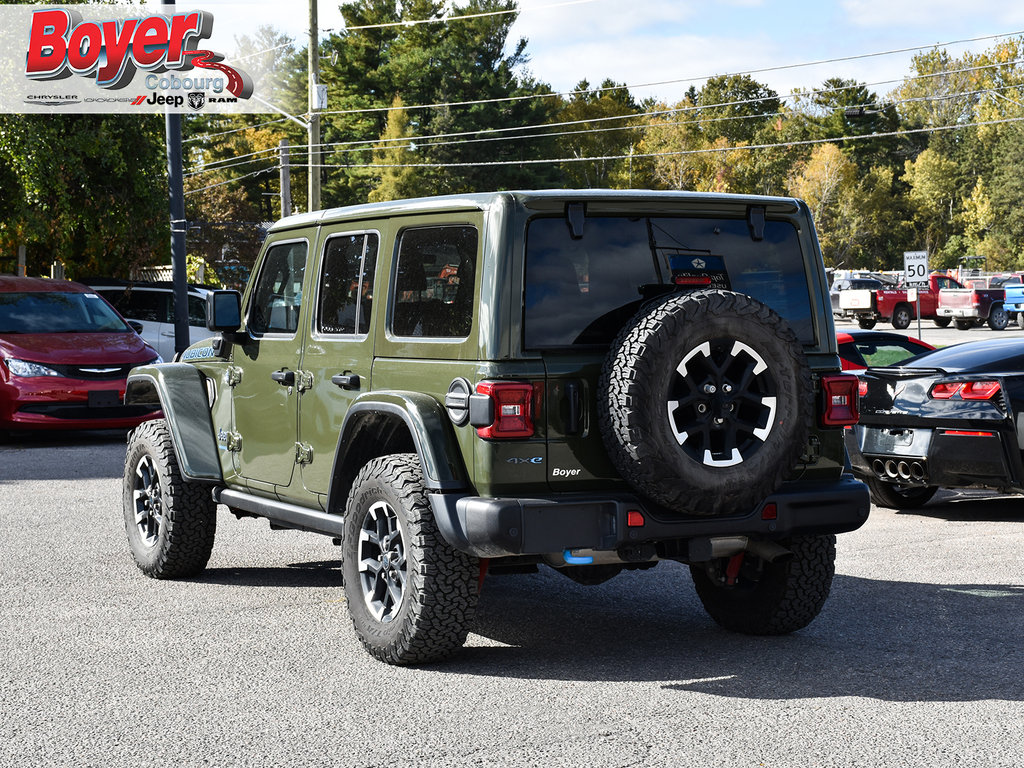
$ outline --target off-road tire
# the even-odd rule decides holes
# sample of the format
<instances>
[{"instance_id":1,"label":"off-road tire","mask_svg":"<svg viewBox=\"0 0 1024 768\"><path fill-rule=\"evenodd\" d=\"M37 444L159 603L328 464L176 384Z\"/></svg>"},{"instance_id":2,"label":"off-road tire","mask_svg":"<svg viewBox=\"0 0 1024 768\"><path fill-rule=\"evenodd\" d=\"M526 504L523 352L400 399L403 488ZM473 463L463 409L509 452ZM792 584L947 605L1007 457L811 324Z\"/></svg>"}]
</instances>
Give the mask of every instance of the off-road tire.
<instances>
[{"instance_id":1,"label":"off-road tire","mask_svg":"<svg viewBox=\"0 0 1024 768\"><path fill-rule=\"evenodd\" d=\"M949 326L952 322L952 318L947 316L942 317L937 317L933 318L934 325L940 328L945 328Z\"/></svg>"},{"instance_id":2,"label":"off-road tire","mask_svg":"<svg viewBox=\"0 0 1024 768\"><path fill-rule=\"evenodd\" d=\"M727 584L726 572L730 558L722 558L706 563L692 564L690 568L697 594L710 617L725 629L750 635L778 635L790 633L806 626L818 615L828 596L835 571L835 534L797 537L778 542L793 553L791 557L768 562L746 552L734 584Z\"/></svg>"},{"instance_id":3,"label":"off-road tire","mask_svg":"<svg viewBox=\"0 0 1024 768\"><path fill-rule=\"evenodd\" d=\"M891 323L894 329L901 330L908 328L913 318L913 313L909 305L901 304L895 307L891 321Z\"/></svg>"},{"instance_id":4,"label":"off-road tire","mask_svg":"<svg viewBox=\"0 0 1024 768\"><path fill-rule=\"evenodd\" d=\"M864 318L862 317L857 319L858 325L861 329L869 330L874 328L877 323L877 318Z\"/></svg>"},{"instance_id":5,"label":"off-road tire","mask_svg":"<svg viewBox=\"0 0 1024 768\"><path fill-rule=\"evenodd\" d=\"M349 612L356 634L368 652L378 660L397 665L428 663L449 657L464 645L475 612L478 595L479 561L451 547L439 533L425 492L421 465L416 454L394 454L372 460L359 471L347 501L342 549L344 583Z\"/></svg>"},{"instance_id":6,"label":"off-road tire","mask_svg":"<svg viewBox=\"0 0 1024 768\"><path fill-rule=\"evenodd\" d=\"M935 486L902 486L885 482L873 477L865 477L865 481L869 489L871 500L875 505L899 510L919 508L929 501L939 489Z\"/></svg>"},{"instance_id":7,"label":"off-road tire","mask_svg":"<svg viewBox=\"0 0 1024 768\"><path fill-rule=\"evenodd\" d=\"M805 450L813 418L815 400L810 372L801 344L786 321L767 306L746 295L719 289L674 295L641 310L616 338L605 360L599 384L599 422L604 443L614 466L634 489L655 502L683 514L711 516L747 512L775 490Z\"/></svg>"},{"instance_id":8,"label":"off-road tire","mask_svg":"<svg viewBox=\"0 0 1024 768\"><path fill-rule=\"evenodd\" d=\"M144 422L129 434L123 480L123 513L129 548L138 567L149 577L160 579L182 578L196 575L205 569L210 557L216 532L216 505L211 496L209 487L189 481L181 473L170 432L165 421L161 419Z\"/></svg>"},{"instance_id":9,"label":"off-road tire","mask_svg":"<svg viewBox=\"0 0 1024 768\"><path fill-rule=\"evenodd\" d=\"M1009 323L1009 315L1006 309L1000 304L991 308L987 323L990 329L996 331L1001 331L1005 329Z\"/></svg>"}]
</instances>

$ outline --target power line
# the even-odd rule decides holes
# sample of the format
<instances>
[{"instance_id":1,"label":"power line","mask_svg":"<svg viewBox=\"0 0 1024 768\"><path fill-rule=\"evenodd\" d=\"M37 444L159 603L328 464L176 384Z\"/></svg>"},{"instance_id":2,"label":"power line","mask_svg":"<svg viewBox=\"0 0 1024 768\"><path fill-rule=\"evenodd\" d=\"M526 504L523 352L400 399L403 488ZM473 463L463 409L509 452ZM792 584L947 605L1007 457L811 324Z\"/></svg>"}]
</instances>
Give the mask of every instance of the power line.
<instances>
[{"instance_id":1,"label":"power line","mask_svg":"<svg viewBox=\"0 0 1024 768\"><path fill-rule=\"evenodd\" d=\"M847 56L801 63L754 69L719 75L719 74L648 83L616 86L589 89L584 93L598 93L703 81L713 78L725 78L829 64L921 50L957 44L1024 35L1024 30L1008 33L968 38L926 46L916 46L879 52ZM581 92L571 91L505 97L490 99L403 106L405 110L433 109L462 106L476 106L495 103L504 103L546 98L571 96ZM372 107L374 108L324 111L319 114L323 115L364 114L389 111L392 107Z\"/></svg>"},{"instance_id":2,"label":"power line","mask_svg":"<svg viewBox=\"0 0 1024 768\"><path fill-rule=\"evenodd\" d=\"M185 195L197 194L211 189L229 184L235 183L244 179L257 176L261 174L277 172L280 168L280 164L276 164L269 168L261 169L230 179L205 186L197 189L185 191Z\"/></svg>"},{"instance_id":3,"label":"power line","mask_svg":"<svg viewBox=\"0 0 1024 768\"><path fill-rule=\"evenodd\" d=\"M398 27L409 27L422 24L441 23L448 23L454 20L461 20L521 13L520 9L516 9L468 14L461 14L453 15L448 13L436 18L416 20L408 20L350 27L346 24L342 32L346 32ZM531 11L590 3L596 0L566 0L568 1L527 9Z\"/></svg>"},{"instance_id":4,"label":"power line","mask_svg":"<svg viewBox=\"0 0 1024 768\"><path fill-rule=\"evenodd\" d=\"M512 166L582 162L592 162L721 153L726 152L785 148L821 144L912 135L1020 122L1024 122L1024 116L990 121L868 134L765 144L718 147L655 153L639 153L593 157L582 157L451 163L367 164L326 164L319 166L325 168L443 168Z\"/></svg>"},{"instance_id":5,"label":"power line","mask_svg":"<svg viewBox=\"0 0 1024 768\"><path fill-rule=\"evenodd\" d=\"M492 136L461 141L429 141L433 139L448 139L485 134L501 134L536 129L555 128L701 111L709 109L757 103L768 98L777 98L781 101L794 97L808 97L899 82L904 83L946 75L972 72L1023 63L1024 58L1000 63L942 71L895 80L882 81L793 93L780 97L765 97L707 105L685 107L534 125L386 139L382 138L347 142L324 143L317 145L320 149L331 148L336 152L355 152L387 143L429 142L423 146L442 146L450 144L519 139L548 138L624 130L643 130L687 123L702 125L715 122L792 116L798 112L781 112L707 118L652 125L636 125L510 136ZM1015 84L1000 87L932 96L914 97L886 102L890 106L926 101L947 100L1015 88ZM213 161L192 172L187 176L234 167L246 159L277 152L277 147ZM878 101L857 105L843 105L854 108L875 106ZM292 150L308 149L308 145L291 145Z\"/></svg>"}]
</instances>

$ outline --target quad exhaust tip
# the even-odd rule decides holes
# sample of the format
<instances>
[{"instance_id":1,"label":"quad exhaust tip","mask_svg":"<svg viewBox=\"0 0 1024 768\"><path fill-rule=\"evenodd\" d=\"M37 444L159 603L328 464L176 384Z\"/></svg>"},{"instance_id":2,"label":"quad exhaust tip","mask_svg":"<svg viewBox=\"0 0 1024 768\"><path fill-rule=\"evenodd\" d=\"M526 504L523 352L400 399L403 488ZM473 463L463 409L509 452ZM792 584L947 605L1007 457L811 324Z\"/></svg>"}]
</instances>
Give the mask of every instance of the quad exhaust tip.
<instances>
[{"instance_id":1,"label":"quad exhaust tip","mask_svg":"<svg viewBox=\"0 0 1024 768\"><path fill-rule=\"evenodd\" d=\"M890 481L898 480L903 482L924 483L926 479L927 474L924 462L916 460L898 460L890 459L886 460L876 459L872 462L872 470L879 479Z\"/></svg>"}]
</instances>

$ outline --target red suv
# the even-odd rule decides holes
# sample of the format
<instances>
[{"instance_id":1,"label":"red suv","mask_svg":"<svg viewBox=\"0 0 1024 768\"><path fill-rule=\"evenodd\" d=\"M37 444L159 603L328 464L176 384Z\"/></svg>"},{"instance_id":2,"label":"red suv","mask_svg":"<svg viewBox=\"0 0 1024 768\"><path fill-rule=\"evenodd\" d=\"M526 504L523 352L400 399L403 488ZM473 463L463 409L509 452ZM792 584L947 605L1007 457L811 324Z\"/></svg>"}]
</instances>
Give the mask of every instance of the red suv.
<instances>
[{"instance_id":1,"label":"red suv","mask_svg":"<svg viewBox=\"0 0 1024 768\"><path fill-rule=\"evenodd\" d=\"M123 405L127 373L135 366L163 361L107 302L92 289L77 283L47 279L0 276L0 430L37 429L101 429L130 428L161 413L150 406Z\"/></svg>"}]
</instances>

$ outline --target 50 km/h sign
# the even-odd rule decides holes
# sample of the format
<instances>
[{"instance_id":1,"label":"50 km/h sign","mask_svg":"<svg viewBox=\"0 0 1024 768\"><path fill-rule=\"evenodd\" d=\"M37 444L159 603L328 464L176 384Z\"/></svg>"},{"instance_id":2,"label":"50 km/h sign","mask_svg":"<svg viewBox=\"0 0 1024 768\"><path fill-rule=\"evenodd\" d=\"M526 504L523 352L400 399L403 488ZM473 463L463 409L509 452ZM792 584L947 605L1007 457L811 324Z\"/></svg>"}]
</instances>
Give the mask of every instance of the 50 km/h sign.
<instances>
[{"instance_id":1,"label":"50 km/h sign","mask_svg":"<svg viewBox=\"0 0 1024 768\"><path fill-rule=\"evenodd\" d=\"M928 285L928 255L927 251L914 251L910 252L904 252L904 283L906 287L926 288Z\"/></svg>"}]
</instances>

